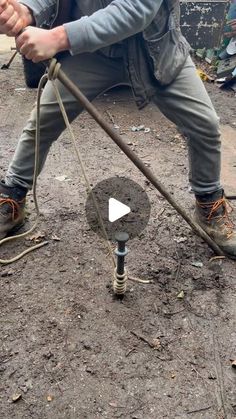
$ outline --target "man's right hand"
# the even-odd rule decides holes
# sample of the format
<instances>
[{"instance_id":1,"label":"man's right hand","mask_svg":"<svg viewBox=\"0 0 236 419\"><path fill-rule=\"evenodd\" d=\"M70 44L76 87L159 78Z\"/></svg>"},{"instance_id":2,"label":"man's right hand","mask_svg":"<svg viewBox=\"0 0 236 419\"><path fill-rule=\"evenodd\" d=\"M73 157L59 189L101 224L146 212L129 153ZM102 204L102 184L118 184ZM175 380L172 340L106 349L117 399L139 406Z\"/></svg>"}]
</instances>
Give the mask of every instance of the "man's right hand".
<instances>
[{"instance_id":1,"label":"man's right hand","mask_svg":"<svg viewBox=\"0 0 236 419\"><path fill-rule=\"evenodd\" d=\"M26 6L22 5L15 0L0 0L0 33L5 34L9 36L16 36L28 25L33 23L33 19L28 8Z\"/></svg>"}]
</instances>

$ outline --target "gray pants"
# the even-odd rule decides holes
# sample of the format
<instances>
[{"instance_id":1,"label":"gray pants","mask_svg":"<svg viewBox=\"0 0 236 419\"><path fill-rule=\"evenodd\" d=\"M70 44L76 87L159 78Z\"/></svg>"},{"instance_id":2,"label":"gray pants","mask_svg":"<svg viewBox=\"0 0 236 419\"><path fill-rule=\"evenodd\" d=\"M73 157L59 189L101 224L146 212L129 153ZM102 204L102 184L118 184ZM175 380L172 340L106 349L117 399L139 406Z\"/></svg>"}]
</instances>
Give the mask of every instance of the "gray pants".
<instances>
[{"instance_id":1,"label":"gray pants","mask_svg":"<svg viewBox=\"0 0 236 419\"><path fill-rule=\"evenodd\" d=\"M190 183L193 190L196 194L203 194L212 192L220 189L220 142L219 121L202 81L198 78L194 64L189 56L184 67L174 82L170 86L157 88L154 102L165 115L169 119L183 130L188 139L190 172ZM122 58L108 58L100 53L89 53L72 57L67 53L61 60L63 70L91 101L104 91L119 83L129 83L128 78ZM36 113L34 109L22 133L12 161L6 175L6 183L10 186L20 185L31 189L34 166L35 128L35 117ZM41 116L40 165L41 171L51 145L59 136L65 127L54 93L51 82L47 82L42 95ZM61 84L57 81L70 122L81 113L83 109L74 98Z\"/></svg>"}]
</instances>

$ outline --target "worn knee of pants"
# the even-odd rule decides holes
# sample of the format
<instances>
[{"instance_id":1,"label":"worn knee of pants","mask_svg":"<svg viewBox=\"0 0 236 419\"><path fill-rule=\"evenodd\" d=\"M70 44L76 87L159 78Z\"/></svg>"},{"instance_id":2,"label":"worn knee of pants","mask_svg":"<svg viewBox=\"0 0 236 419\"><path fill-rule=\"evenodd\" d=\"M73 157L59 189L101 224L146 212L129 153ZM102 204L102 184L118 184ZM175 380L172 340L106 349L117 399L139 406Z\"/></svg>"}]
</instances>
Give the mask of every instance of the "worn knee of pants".
<instances>
[{"instance_id":1,"label":"worn knee of pants","mask_svg":"<svg viewBox=\"0 0 236 419\"><path fill-rule=\"evenodd\" d=\"M221 188L220 179L221 155L221 148L219 124L219 119L202 82L190 57L186 61L185 65L175 81L168 86L163 88L158 88L154 101L165 116L177 125L183 131L187 138L189 151L189 179L191 187L195 194L201 195L211 193Z\"/></svg>"},{"instance_id":2,"label":"worn knee of pants","mask_svg":"<svg viewBox=\"0 0 236 419\"><path fill-rule=\"evenodd\" d=\"M61 59L62 68L68 76L81 90L89 100L92 100L104 91L117 84L123 83L127 83L127 77L122 58L109 58L99 53L83 54L73 57L66 53ZM5 180L7 185L12 186L22 186L28 189L32 187L34 169L35 149L36 117L36 108L32 112L20 138L13 158L8 169ZM48 81L42 93L40 111L40 136L39 159L39 170L41 171L52 143L57 139L65 128L65 124L60 111L51 82ZM57 83L70 122L83 111L82 107L58 80Z\"/></svg>"}]
</instances>

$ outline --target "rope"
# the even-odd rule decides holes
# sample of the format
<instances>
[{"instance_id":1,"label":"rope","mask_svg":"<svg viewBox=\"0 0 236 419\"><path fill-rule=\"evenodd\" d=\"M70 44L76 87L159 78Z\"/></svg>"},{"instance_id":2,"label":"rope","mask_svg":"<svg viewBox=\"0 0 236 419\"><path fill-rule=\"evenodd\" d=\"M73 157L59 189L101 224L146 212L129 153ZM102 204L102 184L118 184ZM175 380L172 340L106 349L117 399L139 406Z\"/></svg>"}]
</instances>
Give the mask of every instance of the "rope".
<instances>
[{"instance_id":1,"label":"rope","mask_svg":"<svg viewBox=\"0 0 236 419\"><path fill-rule=\"evenodd\" d=\"M76 144L76 140L70 123L61 97L59 91L55 82L55 78L57 78L57 75L60 68L60 64L54 59L52 59L49 67L48 74L48 78L52 83L56 97L67 129L68 129L76 154L78 161L80 165L87 189L87 193L91 193L92 200L97 213L99 224L105 239L106 245L114 267L116 266L115 258L114 257L112 248L109 241L107 233L105 228L100 210L97 201L90 184L82 158L79 150Z\"/></svg>"},{"instance_id":2,"label":"rope","mask_svg":"<svg viewBox=\"0 0 236 419\"><path fill-rule=\"evenodd\" d=\"M61 67L61 64L54 58L50 60L49 67L47 69L47 78L51 81L53 81L57 79L59 71Z\"/></svg>"},{"instance_id":3,"label":"rope","mask_svg":"<svg viewBox=\"0 0 236 419\"><path fill-rule=\"evenodd\" d=\"M86 183L87 193L91 193L92 200L96 210L100 226L102 230L111 260L113 266L116 267L116 262L114 257L112 248L109 241L98 204L90 184L82 158L80 153L76 145L76 140L73 132L60 94L55 82L56 79L61 66L61 64L57 62L57 60L53 58L50 63L47 74L43 75L40 80L37 92L36 107L36 124L35 147L35 158L33 180L33 196L36 212L36 220L32 227L27 232L10 237L5 238L0 241L0 247L5 243L25 237L34 231L38 224L39 216L40 214L37 197L37 180L39 169L39 155L40 133L40 102L42 89L46 80L50 80L53 86L56 97L66 126L70 134L77 158L82 170L82 173ZM17 261L27 254L49 243L45 241L41 243L31 247L10 259L0 259L0 264L5 265L13 263Z\"/></svg>"}]
</instances>

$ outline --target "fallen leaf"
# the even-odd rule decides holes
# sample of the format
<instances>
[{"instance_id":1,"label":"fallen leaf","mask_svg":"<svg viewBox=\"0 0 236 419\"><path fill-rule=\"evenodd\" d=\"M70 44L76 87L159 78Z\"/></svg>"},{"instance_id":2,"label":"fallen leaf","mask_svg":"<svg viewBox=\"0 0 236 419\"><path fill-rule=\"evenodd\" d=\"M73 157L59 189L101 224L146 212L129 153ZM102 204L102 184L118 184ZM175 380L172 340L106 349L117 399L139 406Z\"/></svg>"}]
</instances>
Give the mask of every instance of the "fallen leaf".
<instances>
[{"instance_id":1,"label":"fallen leaf","mask_svg":"<svg viewBox=\"0 0 236 419\"><path fill-rule=\"evenodd\" d=\"M39 231L39 232L34 234L31 236L29 236L28 240L36 242L36 243L40 242L40 239L45 238L45 234Z\"/></svg>"},{"instance_id":2,"label":"fallen leaf","mask_svg":"<svg viewBox=\"0 0 236 419\"><path fill-rule=\"evenodd\" d=\"M202 80L205 81L210 82L214 82L214 78L210 77L209 75L199 68L196 69L197 73Z\"/></svg>"}]
</instances>

